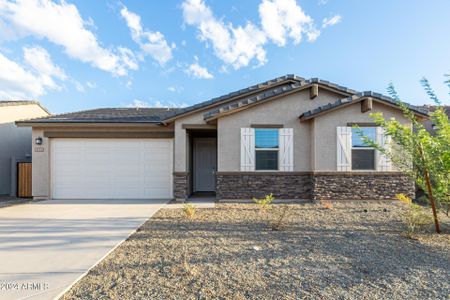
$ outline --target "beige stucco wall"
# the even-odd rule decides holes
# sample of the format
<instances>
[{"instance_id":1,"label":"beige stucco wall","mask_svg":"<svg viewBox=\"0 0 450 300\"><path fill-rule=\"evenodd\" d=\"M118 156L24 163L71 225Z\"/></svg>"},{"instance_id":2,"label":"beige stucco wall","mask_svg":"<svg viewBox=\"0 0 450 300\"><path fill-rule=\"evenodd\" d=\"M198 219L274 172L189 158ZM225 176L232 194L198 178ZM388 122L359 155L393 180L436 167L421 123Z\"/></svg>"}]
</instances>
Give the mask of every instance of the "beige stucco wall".
<instances>
[{"instance_id":1,"label":"beige stucco wall","mask_svg":"<svg viewBox=\"0 0 450 300\"><path fill-rule=\"evenodd\" d=\"M286 128L293 128L294 132L294 171L302 172L312 170L311 161L310 126L310 122L300 123L299 116L304 112L312 109L335 101L342 96L326 90L320 89L319 96L312 100L309 97L309 89L307 89L261 104L234 114L223 117L218 120L218 172L231 172L240 171L240 128L249 127L253 124L282 124Z\"/></svg>"},{"instance_id":2,"label":"beige stucco wall","mask_svg":"<svg viewBox=\"0 0 450 300\"><path fill-rule=\"evenodd\" d=\"M311 136L313 148L316 148L313 164L315 167L312 171L337 171L337 144L336 127L341 126L347 126L348 123L373 123L373 119L368 115L373 112L382 112L385 118L395 118L400 122L404 124L410 123L402 116L402 112L395 108L374 101L372 110L365 113L361 113L361 103L356 103L348 106L328 113L320 116L311 121L305 121L308 122L313 122L314 124Z\"/></svg>"},{"instance_id":3,"label":"beige stucco wall","mask_svg":"<svg viewBox=\"0 0 450 300\"><path fill-rule=\"evenodd\" d=\"M24 119L40 117L48 115L48 113L36 104L28 104L24 105L0 106L0 138L1 142L0 149L0 195L15 195L16 186L14 181L12 181L12 177L15 177L15 171L12 167L12 160L20 160L31 159L31 128L20 128L15 125L15 121Z\"/></svg>"},{"instance_id":4,"label":"beige stucco wall","mask_svg":"<svg viewBox=\"0 0 450 300\"><path fill-rule=\"evenodd\" d=\"M191 125L192 124L206 124L203 118L203 114L205 111L196 112L179 119L175 120L174 129L175 142L174 151L174 172L188 172L189 168L188 161L190 144L189 146L189 139L187 130L182 128L183 124Z\"/></svg>"},{"instance_id":5,"label":"beige stucco wall","mask_svg":"<svg viewBox=\"0 0 450 300\"><path fill-rule=\"evenodd\" d=\"M50 146L49 139L43 136L44 130L40 128L33 128L32 133L32 142L38 137L44 138L42 145L33 145L32 160L32 194L34 198L41 198L45 199L49 197L50 177Z\"/></svg>"}]
</instances>

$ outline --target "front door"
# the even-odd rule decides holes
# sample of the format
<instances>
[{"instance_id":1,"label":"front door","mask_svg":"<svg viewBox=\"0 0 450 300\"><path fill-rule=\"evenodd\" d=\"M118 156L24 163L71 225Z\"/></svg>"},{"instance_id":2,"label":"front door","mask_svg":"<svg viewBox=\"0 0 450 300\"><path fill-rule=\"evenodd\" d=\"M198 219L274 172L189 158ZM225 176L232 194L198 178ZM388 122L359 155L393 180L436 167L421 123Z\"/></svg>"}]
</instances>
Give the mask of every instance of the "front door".
<instances>
[{"instance_id":1,"label":"front door","mask_svg":"<svg viewBox=\"0 0 450 300\"><path fill-rule=\"evenodd\" d=\"M196 138L193 142L193 168L194 178L193 182L194 192L210 192L215 191L215 172L217 168L217 157L216 138Z\"/></svg>"}]
</instances>

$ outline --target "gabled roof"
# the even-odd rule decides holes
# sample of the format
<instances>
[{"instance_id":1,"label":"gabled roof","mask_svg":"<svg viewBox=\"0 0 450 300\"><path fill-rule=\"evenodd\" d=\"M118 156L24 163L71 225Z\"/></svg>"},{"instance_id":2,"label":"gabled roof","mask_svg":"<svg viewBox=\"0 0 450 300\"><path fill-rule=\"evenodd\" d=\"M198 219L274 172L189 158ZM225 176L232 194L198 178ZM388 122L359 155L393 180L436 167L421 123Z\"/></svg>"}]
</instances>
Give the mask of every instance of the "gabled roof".
<instances>
[{"instance_id":1,"label":"gabled roof","mask_svg":"<svg viewBox=\"0 0 450 300\"><path fill-rule=\"evenodd\" d=\"M104 108L100 109L97 109L54 115L47 117L38 118L30 120L25 120L17 122L18 124L23 123L159 123L170 113L177 110L176 108Z\"/></svg>"},{"instance_id":2,"label":"gabled roof","mask_svg":"<svg viewBox=\"0 0 450 300\"><path fill-rule=\"evenodd\" d=\"M33 100L0 100L0 107L9 106L29 105L37 105L43 110L49 114L51 113L45 108L45 107L41 105L39 101Z\"/></svg>"},{"instance_id":3,"label":"gabled roof","mask_svg":"<svg viewBox=\"0 0 450 300\"><path fill-rule=\"evenodd\" d=\"M253 98L256 93L267 94L266 96L261 96L266 100L279 95L270 92L266 93L265 91L269 89L291 84L295 86L304 86L312 84L317 84L322 87L340 93L345 96L351 95L357 93L355 90L324 80L317 78L306 79L293 74L289 74L268 81L221 96L183 109L168 116L166 121L170 121L187 113L206 108L209 106L217 105L223 102L224 106L220 108L223 111L230 111L235 108L237 108L235 103L229 104L228 103L246 96ZM210 118L209 112L204 115L205 119ZM215 110L210 112L214 115ZM242 104L244 102L238 101Z\"/></svg>"},{"instance_id":4,"label":"gabled roof","mask_svg":"<svg viewBox=\"0 0 450 300\"><path fill-rule=\"evenodd\" d=\"M341 93L343 95L352 95L357 93L357 91L317 78L312 78L307 80L303 80L295 83L287 83L265 90L258 94L253 94L247 97L241 98L235 101L227 103L220 107L214 109L205 113L203 116L206 121L210 121L224 115L233 113L259 103L279 97L279 96L289 94L298 90L309 87L315 83L321 87Z\"/></svg>"},{"instance_id":5,"label":"gabled roof","mask_svg":"<svg viewBox=\"0 0 450 300\"><path fill-rule=\"evenodd\" d=\"M345 98L339 99L333 103L330 103L319 107L309 111L304 112L300 117L302 121L311 119L323 114L327 113L331 111L345 106L351 104L359 102L369 97L377 101L393 106L400 108L398 103L393 99L378 93L376 93L369 91L365 91ZM413 112L424 117L429 117L426 111L415 106L405 103Z\"/></svg>"},{"instance_id":6,"label":"gabled roof","mask_svg":"<svg viewBox=\"0 0 450 300\"><path fill-rule=\"evenodd\" d=\"M217 97L211 99L179 110L168 115L166 121L169 121L176 118L189 113L205 108L209 106L216 105L220 103L224 103L249 94L253 94L267 89L276 86L286 83L296 83L305 82L307 79L291 74L283 76L267 81L233 92Z\"/></svg>"},{"instance_id":7,"label":"gabled roof","mask_svg":"<svg viewBox=\"0 0 450 300\"><path fill-rule=\"evenodd\" d=\"M207 112L203 116L206 121L209 121L215 119L220 116L230 113L236 110L245 108L249 106L263 102L274 98L279 96L288 94L298 90L306 84L299 82L297 83L290 83L278 86L258 94L243 98Z\"/></svg>"}]
</instances>

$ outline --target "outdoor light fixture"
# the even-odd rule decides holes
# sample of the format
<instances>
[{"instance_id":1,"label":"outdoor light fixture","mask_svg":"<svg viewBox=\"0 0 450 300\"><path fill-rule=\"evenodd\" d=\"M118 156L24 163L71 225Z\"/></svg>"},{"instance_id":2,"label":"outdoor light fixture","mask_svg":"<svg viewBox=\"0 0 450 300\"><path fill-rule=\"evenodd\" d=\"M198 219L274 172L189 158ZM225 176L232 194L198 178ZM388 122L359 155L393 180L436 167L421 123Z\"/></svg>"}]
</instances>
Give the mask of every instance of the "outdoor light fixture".
<instances>
[{"instance_id":1,"label":"outdoor light fixture","mask_svg":"<svg viewBox=\"0 0 450 300\"><path fill-rule=\"evenodd\" d=\"M37 137L35 140L35 144L38 145L42 145L43 141L42 137Z\"/></svg>"}]
</instances>

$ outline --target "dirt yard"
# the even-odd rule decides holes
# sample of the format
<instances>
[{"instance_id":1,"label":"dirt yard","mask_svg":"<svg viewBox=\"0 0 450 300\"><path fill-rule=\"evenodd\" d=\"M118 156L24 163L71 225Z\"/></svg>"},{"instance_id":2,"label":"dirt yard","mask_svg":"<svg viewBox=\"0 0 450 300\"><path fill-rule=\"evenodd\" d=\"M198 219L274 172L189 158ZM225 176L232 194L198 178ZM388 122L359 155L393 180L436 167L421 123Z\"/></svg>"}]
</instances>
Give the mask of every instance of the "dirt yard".
<instances>
[{"instance_id":1,"label":"dirt yard","mask_svg":"<svg viewBox=\"0 0 450 300\"><path fill-rule=\"evenodd\" d=\"M402 205L385 202L354 202L349 203L334 203L333 209L325 209L319 204L291 204L286 229L275 231L268 226L266 213L261 213L255 204L218 204L215 208L198 210L193 220L186 219L182 209L165 209L158 212L133 235L64 295L64 299L303 299L450 299L450 221L443 216L443 231L442 235L432 234L432 227L410 239L404 235L405 227L400 218ZM284 205L277 204L275 210L280 211Z\"/></svg>"}]
</instances>

